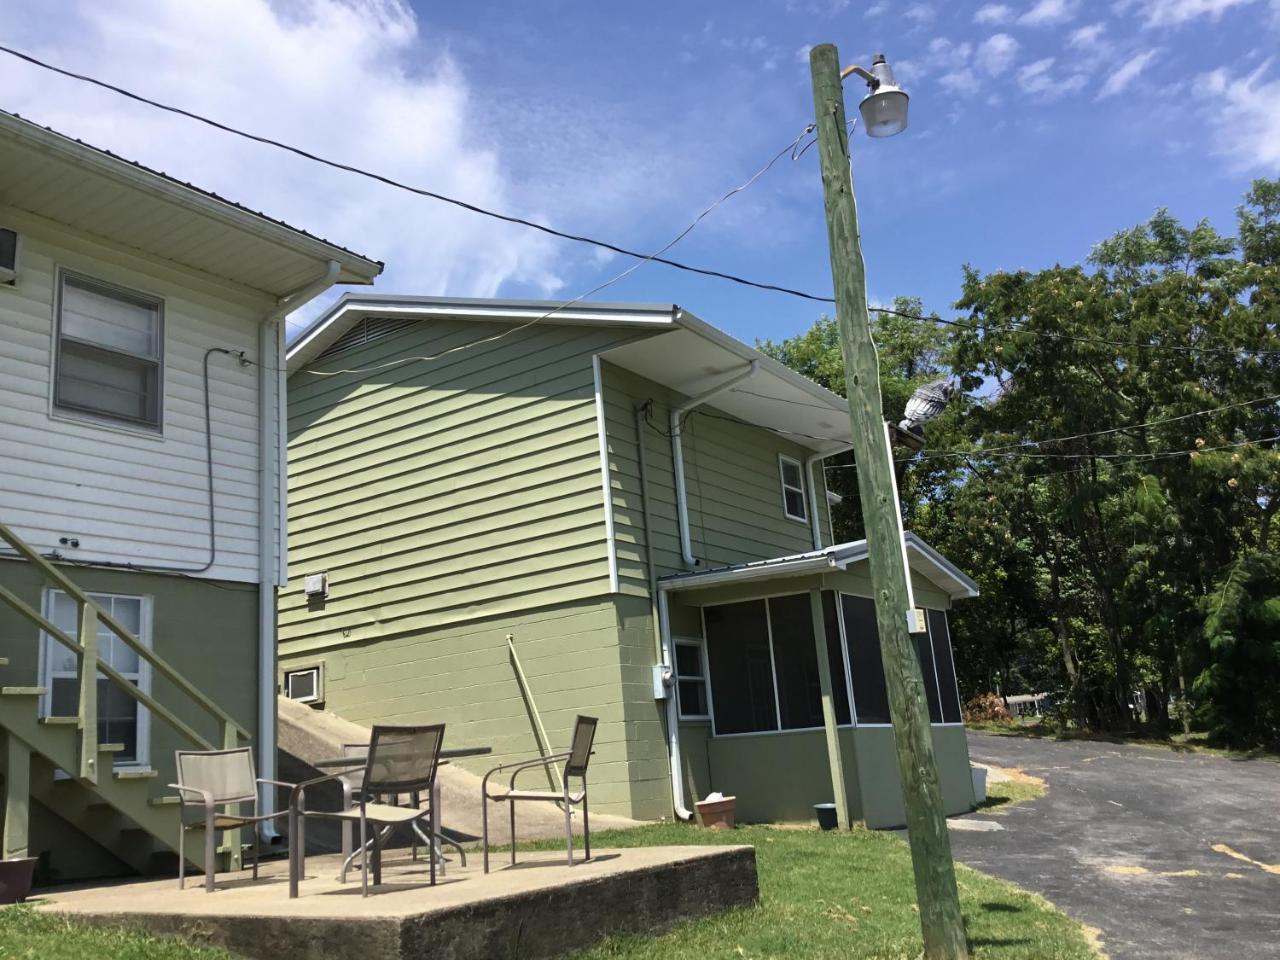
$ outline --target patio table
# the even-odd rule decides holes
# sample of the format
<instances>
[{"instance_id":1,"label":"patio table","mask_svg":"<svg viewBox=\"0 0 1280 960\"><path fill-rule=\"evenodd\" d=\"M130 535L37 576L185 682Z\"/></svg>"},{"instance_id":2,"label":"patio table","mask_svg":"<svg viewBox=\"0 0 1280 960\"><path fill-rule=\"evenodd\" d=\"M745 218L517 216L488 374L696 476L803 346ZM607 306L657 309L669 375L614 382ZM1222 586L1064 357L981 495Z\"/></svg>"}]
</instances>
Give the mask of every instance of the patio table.
<instances>
[{"instance_id":1,"label":"patio table","mask_svg":"<svg viewBox=\"0 0 1280 960\"><path fill-rule=\"evenodd\" d=\"M448 844L458 851L462 866L466 865L465 852L459 843L437 832L433 838L424 837L418 825L414 824L413 829L417 839L421 839L444 870L445 861L440 845ZM364 761L357 757L345 756L322 758L311 762L311 766L324 770L358 770L364 767ZM340 878L344 880L348 868L358 854L364 851L364 846L358 851L353 850L353 825L346 822L343 826L342 863ZM440 758L442 765L450 759L491 755L493 747L485 746L441 748ZM436 810L437 823L439 823L440 799L440 790L438 780L431 799ZM413 857L417 858L415 838ZM384 833L390 833L392 828L387 828Z\"/></svg>"}]
</instances>

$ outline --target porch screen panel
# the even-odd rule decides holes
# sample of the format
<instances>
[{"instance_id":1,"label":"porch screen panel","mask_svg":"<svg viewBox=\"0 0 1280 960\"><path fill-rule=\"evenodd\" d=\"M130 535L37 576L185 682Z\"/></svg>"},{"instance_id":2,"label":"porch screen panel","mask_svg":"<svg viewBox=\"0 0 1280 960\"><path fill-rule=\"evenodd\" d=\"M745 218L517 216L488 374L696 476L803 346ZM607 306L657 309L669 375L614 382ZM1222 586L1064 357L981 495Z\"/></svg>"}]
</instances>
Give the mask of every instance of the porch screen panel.
<instances>
[{"instance_id":1,"label":"porch screen panel","mask_svg":"<svg viewBox=\"0 0 1280 960\"><path fill-rule=\"evenodd\" d=\"M924 691L931 723L941 723L941 711L938 680L935 670L933 650L931 645L930 632L925 632L912 635L914 639L922 673Z\"/></svg>"},{"instance_id":2,"label":"porch screen panel","mask_svg":"<svg viewBox=\"0 0 1280 960\"><path fill-rule=\"evenodd\" d=\"M821 701L821 685L814 639L809 594L798 594L772 598L768 600L782 729L820 728L824 723Z\"/></svg>"},{"instance_id":3,"label":"porch screen panel","mask_svg":"<svg viewBox=\"0 0 1280 960\"><path fill-rule=\"evenodd\" d=\"M777 730L777 717L765 600L706 607L704 615L714 726L716 734L742 733Z\"/></svg>"},{"instance_id":4,"label":"porch screen panel","mask_svg":"<svg viewBox=\"0 0 1280 960\"><path fill-rule=\"evenodd\" d=\"M827 651L833 689L833 697L838 724L847 725L852 722L849 703L847 674L834 591L823 591L822 596L827 644Z\"/></svg>"},{"instance_id":5,"label":"porch screen panel","mask_svg":"<svg viewBox=\"0 0 1280 960\"><path fill-rule=\"evenodd\" d=\"M890 724L890 715L874 607L872 599L842 594L841 603L849 649L850 668L857 722L864 724Z\"/></svg>"},{"instance_id":6,"label":"porch screen panel","mask_svg":"<svg viewBox=\"0 0 1280 960\"><path fill-rule=\"evenodd\" d=\"M956 681L952 646L950 641L948 620L945 611L937 610L927 610L927 617L929 630L937 671L943 723L958 723L962 721L962 713Z\"/></svg>"}]
</instances>

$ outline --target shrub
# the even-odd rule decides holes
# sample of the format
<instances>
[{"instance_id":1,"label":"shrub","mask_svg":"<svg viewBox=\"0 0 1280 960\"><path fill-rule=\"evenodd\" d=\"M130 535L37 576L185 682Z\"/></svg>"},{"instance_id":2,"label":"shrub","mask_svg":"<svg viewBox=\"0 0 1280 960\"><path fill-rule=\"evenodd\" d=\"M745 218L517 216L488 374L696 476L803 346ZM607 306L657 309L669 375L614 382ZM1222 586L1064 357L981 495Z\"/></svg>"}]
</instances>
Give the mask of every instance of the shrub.
<instances>
[{"instance_id":1,"label":"shrub","mask_svg":"<svg viewBox=\"0 0 1280 960\"><path fill-rule=\"evenodd\" d=\"M965 704L963 713L965 722L1009 722L1011 717L1001 697L994 693L988 692L974 697Z\"/></svg>"}]
</instances>

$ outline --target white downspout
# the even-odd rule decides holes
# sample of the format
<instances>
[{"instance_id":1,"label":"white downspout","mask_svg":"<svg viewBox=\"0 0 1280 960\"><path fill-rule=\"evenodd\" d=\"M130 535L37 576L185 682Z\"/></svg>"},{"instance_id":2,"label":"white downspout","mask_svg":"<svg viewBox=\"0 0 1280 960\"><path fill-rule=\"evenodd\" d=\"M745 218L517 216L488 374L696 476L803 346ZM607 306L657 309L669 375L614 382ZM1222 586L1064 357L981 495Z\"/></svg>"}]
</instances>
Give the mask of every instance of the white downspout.
<instances>
[{"instance_id":1,"label":"white downspout","mask_svg":"<svg viewBox=\"0 0 1280 960\"><path fill-rule=\"evenodd\" d=\"M670 415L670 432L672 445L673 467L681 551L683 560L687 568L694 569L699 563L693 556L690 536L681 431L683 417L690 411L752 376L758 371L760 361L753 359L746 370L731 377L717 386L688 400L683 404L672 409Z\"/></svg>"},{"instance_id":2,"label":"white downspout","mask_svg":"<svg viewBox=\"0 0 1280 960\"><path fill-rule=\"evenodd\" d=\"M674 814L679 820L689 821L694 815L685 805L679 734L678 690L674 685L669 691L665 701L667 723L669 759ZM670 630L668 600L667 592L659 588L658 599L660 634L664 661L671 670L676 670Z\"/></svg>"},{"instance_id":3,"label":"white downspout","mask_svg":"<svg viewBox=\"0 0 1280 960\"><path fill-rule=\"evenodd\" d=\"M843 444L812 454L804 460L804 474L809 487L812 540L814 550L822 549L819 515L818 481L815 477L813 468L816 464L820 468L825 458L852 448L852 444ZM826 490L825 475L820 473L821 485L824 495ZM829 529L832 529L830 522L830 505L828 504ZM835 540L832 533L832 546Z\"/></svg>"},{"instance_id":4,"label":"white downspout","mask_svg":"<svg viewBox=\"0 0 1280 960\"><path fill-rule=\"evenodd\" d=\"M277 306L265 315L259 327L259 429L258 440L259 498L259 623L258 770L263 779L277 779L276 696L277 642L277 588L287 577L285 563L287 508L287 431L284 417L286 397L284 317L329 289L337 280L341 264L329 259L322 276L278 301ZM265 784L260 788L259 814L275 813L275 787ZM271 820L261 823L261 836L270 843L279 837ZM271 478L274 465L277 477Z\"/></svg>"}]
</instances>

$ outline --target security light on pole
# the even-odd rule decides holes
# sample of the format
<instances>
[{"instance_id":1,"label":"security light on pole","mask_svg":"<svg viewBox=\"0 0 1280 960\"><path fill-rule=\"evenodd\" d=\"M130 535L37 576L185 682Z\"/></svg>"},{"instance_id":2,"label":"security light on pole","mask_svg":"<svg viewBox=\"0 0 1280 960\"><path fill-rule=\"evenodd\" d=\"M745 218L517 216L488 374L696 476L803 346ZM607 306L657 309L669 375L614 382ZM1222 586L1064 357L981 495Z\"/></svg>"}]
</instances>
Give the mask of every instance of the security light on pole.
<instances>
[{"instance_id":1,"label":"security light on pole","mask_svg":"<svg viewBox=\"0 0 1280 960\"><path fill-rule=\"evenodd\" d=\"M841 71L835 46L823 43L810 51L818 140L837 317L845 369L845 379L875 608L915 878L926 960L965 960L968 954L920 664L912 632L920 626L909 614L914 608L887 422L884 418L876 349L872 337L866 298L865 274L853 189L842 80L853 73L868 83L868 93L860 105L868 135L886 138L906 128L908 96L897 86L884 56L877 56L870 71L854 66Z\"/></svg>"}]
</instances>

